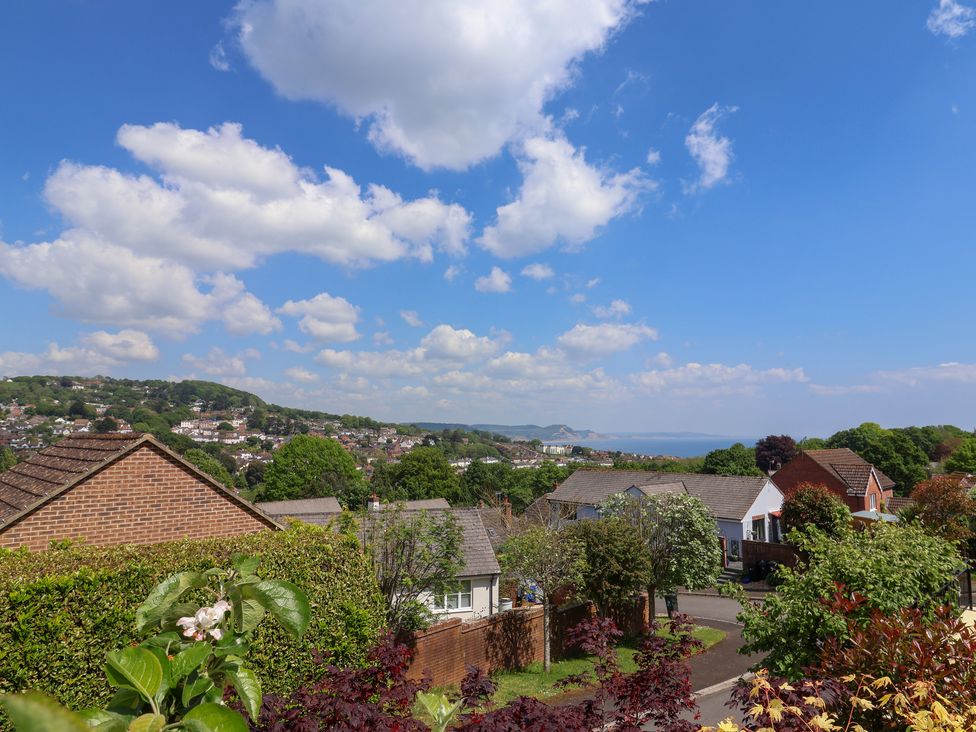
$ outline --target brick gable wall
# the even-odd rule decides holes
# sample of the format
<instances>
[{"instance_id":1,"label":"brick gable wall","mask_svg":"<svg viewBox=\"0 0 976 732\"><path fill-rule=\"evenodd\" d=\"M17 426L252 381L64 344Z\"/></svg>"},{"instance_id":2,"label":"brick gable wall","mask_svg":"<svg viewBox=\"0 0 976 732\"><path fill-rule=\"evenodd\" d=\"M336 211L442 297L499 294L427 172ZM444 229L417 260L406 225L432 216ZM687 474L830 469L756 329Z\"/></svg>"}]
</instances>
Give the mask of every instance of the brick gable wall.
<instances>
[{"instance_id":1,"label":"brick gable wall","mask_svg":"<svg viewBox=\"0 0 976 732\"><path fill-rule=\"evenodd\" d=\"M847 495L847 486L806 454L800 453L791 461L773 475L771 479L784 494L804 483L808 483L824 485L849 507L852 512L864 509L863 498Z\"/></svg>"},{"instance_id":2,"label":"brick gable wall","mask_svg":"<svg viewBox=\"0 0 976 732\"><path fill-rule=\"evenodd\" d=\"M89 544L108 545L127 543L146 544L182 538L202 538L250 533L274 527L267 520L234 501L189 471L177 461L154 446L145 444L48 502L34 512L0 532L0 547L15 548L23 546L31 550L45 550L52 540L70 539Z\"/></svg>"}]
</instances>

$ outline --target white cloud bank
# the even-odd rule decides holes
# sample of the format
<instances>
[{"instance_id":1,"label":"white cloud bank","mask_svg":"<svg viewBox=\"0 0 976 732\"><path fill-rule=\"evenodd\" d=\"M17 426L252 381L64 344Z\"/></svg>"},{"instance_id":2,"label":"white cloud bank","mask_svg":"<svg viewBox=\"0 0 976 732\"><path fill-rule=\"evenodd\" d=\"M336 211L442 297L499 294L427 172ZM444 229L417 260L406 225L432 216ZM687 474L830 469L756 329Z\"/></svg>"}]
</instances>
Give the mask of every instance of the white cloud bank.
<instances>
[{"instance_id":1,"label":"white cloud bank","mask_svg":"<svg viewBox=\"0 0 976 732\"><path fill-rule=\"evenodd\" d=\"M781 368L757 369L747 364L731 366L718 363L704 364L691 362L674 368L656 369L633 375L632 379L635 384L645 390L656 393L665 392L680 396L704 396L754 393L760 384L795 382L807 382L808 378L802 368L786 369Z\"/></svg>"},{"instance_id":2,"label":"white cloud bank","mask_svg":"<svg viewBox=\"0 0 976 732\"><path fill-rule=\"evenodd\" d=\"M505 293L511 291L511 276L499 267L494 266L489 274L476 279L474 286L477 291L483 293Z\"/></svg>"},{"instance_id":3,"label":"white cloud bank","mask_svg":"<svg viewBox=\"0 0 976 732\"><path fill-rule=\"evenodd\" d=\"M43 353L10 352L0 352L0 376L34 375L47 373L51 374L92 375L109 373L116 367L139 361L148 362L157 360L160 352L148 334L134 330L122 330L117 332L97 331L82 335L79 339L82 345L64 347L51 342Z\"/></svg>"},{"instance_id":4,"label":"white cloud bank","mask_svg":"<svg viewBox=\"0 0 976 732\"><path fill-rule=\"evenodd\" d=\"M642 341L658 339L658 333L655 329L639 324L600 323L596 325L578 324L557 338L557 343L571 355L583 358L605 357L615 353L628 350Z\"/></svg>"},{"instance_id":5,"label":"white cloud bank","mask_svg":"<svg viewBox=\"0 0 976 732\"><path fill-rule=\"evenodd\" d=\"M341 297L335 297L327 293L321 293L310 299L295 301L288 301L278 309L278 313L299 318L299 330L320 342L350 342L361 338L356 328L359 317L359 309Z\"/></svg>"},{"instance_id":6,"label":"white cloud bank","mask_svg":"<svg viewBox=\"0 0 976 732\"><path fill-rule=\"evenodd\" d=\"M369 138L378 149L397 152L422 168L444 167L462 169L496 154L505 144L523 131L543 128L543 104L573 81L574 63L588 53L601 50L612 34L632 19L641 0L552 0L542 3L501 0L345 0L253 0L239 4L235 20L241 46L251 63L281 94L290 99L311 99L331 104L352 118L367 121Z\"/></svg>"}]
</instances>

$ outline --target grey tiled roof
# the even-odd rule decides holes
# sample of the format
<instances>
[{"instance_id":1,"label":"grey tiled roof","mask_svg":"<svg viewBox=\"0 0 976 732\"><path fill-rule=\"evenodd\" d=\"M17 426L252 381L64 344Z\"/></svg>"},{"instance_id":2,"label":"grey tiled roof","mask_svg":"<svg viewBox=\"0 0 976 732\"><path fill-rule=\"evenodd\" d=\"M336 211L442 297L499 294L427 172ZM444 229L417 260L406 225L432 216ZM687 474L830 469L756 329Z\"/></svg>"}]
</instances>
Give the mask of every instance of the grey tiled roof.
<instances>
[{"instance_id":1,"label":"grey tiled roof","mask_svg":"<svg viewBox=\"0 0 976 732\"><path fill-rule=\"evenodd\" d=\"M872 464L848 448L836 448L835 449L809 450L804 453L826 470L834 475L847 485L851 493L855 495L865 495ZM883 491L895 487L895 482L887 476L880 469L873 467L874 471Z\"/></svg>"},{"instance_id":2,"label":"grey tiled roof","mask_svg":"<svg viewBox=\"0 0 976 732\"><path fill-rule=\"evenodd\" d=\"M463 530L462 549L464 564L463 570L458 573L458 577L466 577L501 574L500 567L478 510L474 508L456 508L450 509L458 520Z\"/></svg>"},{"instance_id":3,"label":"grey tiled roof","mask_svg":"<svg viewBox=\"0 0 976 732\"><path fill-rule=\"evenodd\" d=\"M444 498L435 498L431 499L425 499L400 502L406 510L419 510L442 509L447 509L451 507L448 501Z\"/></svg>"},{"instance_id":4,"label":"grey tiled roof","mask_svg":"<svg viewBox=\"0 0 976 732\"><path fill-rule=\"evenodd\" d=\"M342 509L337 499L331 496L316 498L261 502L254 504L266 513L273 516L297 516L305 514L340 513Z\"/></svg>"},{"instance_id":5,"label":"grey tiled roof","mask_svg":"<svg viewBox=\"0 0 976 732\"><path fill-rule=\"evenodd\" d=\"M680 481L689 494L699 497L718 519L742 521L769 479L761 476L729 476L683 473L659 473L638 471L588 470L577 470L550 495L555 500L578 503L598 503L610 496L635 486L646 492L648 486L664 487L671 486ZM592 501L587 496L600 497Z\"/></svg>"}]
</instances>

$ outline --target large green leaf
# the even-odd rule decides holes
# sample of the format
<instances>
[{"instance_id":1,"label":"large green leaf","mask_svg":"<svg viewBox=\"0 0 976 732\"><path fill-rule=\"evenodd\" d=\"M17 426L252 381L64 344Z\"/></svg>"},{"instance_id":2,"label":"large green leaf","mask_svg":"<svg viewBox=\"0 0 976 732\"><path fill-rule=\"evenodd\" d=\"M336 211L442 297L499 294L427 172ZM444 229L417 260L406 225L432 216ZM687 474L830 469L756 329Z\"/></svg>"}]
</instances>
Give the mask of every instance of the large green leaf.
<instances>
[{"instance_id":1,"label":"large green leaf","mask_svg":"<svg viewBox=\"0 0 976 732\"><path fill-rule=\"evenodd\" d=\"M145 714L133 720L129 726L127 732L160 732L166 724L166 719L163 715L155 714Z\"/></svg>"},{"instance_id":2,"label":"large green leaf","mask_svg":"<svg viewBox=\"0 0 976 732\"><path fill-rule=\"evenodd\" d=\"M194 726L202 732L248 732L248 727L243 717L228 707L213 703L207 703L195 707L184 716L184 722L198 723Z\"/></svg>"},{"instance_id":3,"label":"large green leaf","mask_svg":"<svg viewBox=\"0 0 976 732\"><path fill-rule=\"evenodd\" d=\"M208 658L212 650L212 646L208 643L196 643L177 654L171 662L170 667L171 682L175 685L179 681L188 675L202 664L206 658Z\"/></svg>"},{"instance_id":4,"label":"large green leaf","mask_svg":"<svg viewBox=\"0 0 976 732\"><path fill-rule=\"evenodd\" d=\"M110 683L115 686L120 687L127 686L135 690L148 702L153 700L163 681L164 674L161 664L154 654L148 650L140 647L136 647L110 652L107 657L106 674Z\"/></svg>"},{"instance_id":5,"label":"large green leaf","mask_svg":"<svg viewBox=\"0 0 976 732\"><path fill-rule=\"evenodd\" d=\"M9 716L16 732L88 732L88 727L82 717L61 706L51 698L38 692L32 691L20 694L0 694L0 703Z\"/></svg>"},{"instance_id":6,"label":"large green leaf","mask_svg":"<svg viewBox=\"0 0 976 732\"><path fill-rule=\"evenodd\" d=\"M121 687L116 692L105 708L109 712L124 716L133 717L137 716L142 710L145 704L141 695L134 690L128 687Z\"/></svg>"},{"instance_id":7,"label":"large green leaf","mask_svg":"<svg viewBox=\"0 0 976 732\"><path fill-rule=\"evenodd\" d=\"M90 709L79 713L82 718L86 721L91 731L96 732L127 732L130 723L135 717L132 715L125 715L102 709Z\"/></svg>"},{"instance_id":8,"label":"large green leaf","mask_svg":"<svg viewBox=\"0 0 976 732\"><path fill-rule=\"evenodd\" d=\"M277 619L288 632L294 636L299 637L303 634L310 620L310 608L307 596L295 585L289 582L277 580L266 580L256 584L242 586L241 591L245 598L257 600L263 607Z\"/></svg>"},{"instance_id":9,"label":"large green leaf","mask_svg":"<svg viewBox=\"0 0 976 732\"><path fill-rule=\"evenodd\" d=\"M244 576L253 575L256 571L261 561L259 557L251 557L241 554L235 554L231 559L232 566L240 575Z\"/></svg>"},{"instance_id":10,"label":"large green leaf","mask_svg":"<svg viewBox=\"0 0 976 732\"><path fill-rule=\"evenodd\" d=\"M260 683L256 675L250 669L240 668L227 675L241 700L244 704L252 721L256 722L260 711L262 696Z\"/></svg>"},{"instance_id":11,"label":"large green leaf","mask_svg":"<svg viewBox=\"0 0 976 732\"><path fill-rule=\"evenodd\" d=\"M206 587L208 583L208 578L200 572L180 572L172 575L153 588L142 605L136 610L136 626L138 631L143 632L148 628L157 624L182 594L191 589Z\"/></svg>"}]
</instances>

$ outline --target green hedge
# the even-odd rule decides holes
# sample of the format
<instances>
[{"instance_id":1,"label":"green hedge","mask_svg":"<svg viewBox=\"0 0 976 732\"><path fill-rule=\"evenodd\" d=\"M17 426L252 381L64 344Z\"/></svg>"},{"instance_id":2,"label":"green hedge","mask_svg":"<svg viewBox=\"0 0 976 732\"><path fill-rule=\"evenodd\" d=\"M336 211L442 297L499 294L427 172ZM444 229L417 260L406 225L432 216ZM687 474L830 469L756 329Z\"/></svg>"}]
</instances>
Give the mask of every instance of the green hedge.
<instances>
[{"instance_id":1,"label":"green hedge","mask_svg":"<svg viewBox=\"0 0 976 732\"><path fill-rule=\"evenodd\" d=\"M246 664L258 674L265 692L287 692L316 675L312 649L331 652L342 663L358 663L383 626L383 605L376 584L355 538L312 526L295 524L285 531L257 533L240 537L181 541L149 546L94 547L62 546L38 553L0 551L0 691L38 689L48 692L73 709L80 709L105 703L111 694L102 669L106 652L134 642L134 612L154 585L173 572L227 565L231 554L240 553L261 557L260 576L294 582L308 594L312 607L312 621L303 639L291 639L270 617L256 630Z\"/></svg>"}]
</instances>

